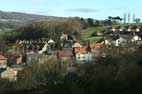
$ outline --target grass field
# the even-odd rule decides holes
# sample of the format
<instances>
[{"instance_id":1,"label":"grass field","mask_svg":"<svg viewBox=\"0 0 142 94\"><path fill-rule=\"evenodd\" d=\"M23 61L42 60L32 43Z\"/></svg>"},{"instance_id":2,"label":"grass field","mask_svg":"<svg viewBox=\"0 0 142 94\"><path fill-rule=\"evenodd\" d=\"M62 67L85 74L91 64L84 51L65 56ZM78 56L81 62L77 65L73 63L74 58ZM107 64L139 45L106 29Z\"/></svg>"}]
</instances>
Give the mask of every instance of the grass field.
<instances>
[{"instance_id":1,"label":"grass field","mask_svg":"<svg viewBox=\"0 0 142 94\"><path fill-rule=\"evenodd\" d=\"M10 32L14 29L3 28L5 29L0 29L0 36L1 36L7 33L8 32Z\"/></svg>"},{"instance_id":2,"label":"grass field","mask_svg":"<svg viewBox=\"0 0 142 94\"><path fill-rule=\"evenodd\" d=\"M97 33L102 31L105 30L111 26L103 26L101 27L91 27L87 29L81 31L82 41L83 43L88 41L89 40L93 41L91 42L96 42L103 37L100 36L94 37L91 37L91 35L94 31L95 32Z\"/></svg>"},{"instance_id":3,"label":"grass field","mask_svg":"<svg viewBox=\"0 0 142 94\"><path fill-rule=\"evenodd\" d=\"M96 42L98 40L102 38L103 37L96 36L98 37L91 37L91 35L94 31L95 32L97 33L107 29L112 26L116 27L119 26L125 27L129 25L133 25L134 27L134 25L138 26L142 25L140 24L132 23L134 24L130 23L132 24L124 24L112 25L108 26L94 27L90 27L86 29L81 31L81 35L82 37L81 42L82 40L83 44L87 42L89 40L93 41L91 42Z\"/></svg>"}]
</instances>

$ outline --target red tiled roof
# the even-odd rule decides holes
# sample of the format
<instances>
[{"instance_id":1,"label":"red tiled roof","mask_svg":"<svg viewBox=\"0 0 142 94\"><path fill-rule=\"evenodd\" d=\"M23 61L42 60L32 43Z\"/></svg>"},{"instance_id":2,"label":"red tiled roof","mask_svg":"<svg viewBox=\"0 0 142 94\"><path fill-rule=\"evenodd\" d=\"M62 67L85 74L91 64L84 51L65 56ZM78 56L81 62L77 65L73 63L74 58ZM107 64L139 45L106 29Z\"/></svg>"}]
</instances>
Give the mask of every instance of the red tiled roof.
<instances>
[{"instance_id":1,"label":"red tiled roof","mask_svg":"<svg viewBox=\"0 0 142 94\"><path fill-rule=\"evenodd\" d=\"M4 56L0 55L0 60L6 60L8 59Z\"/></svg>"},{"instance_id":2,"label":"red tiled roof","mask_svg":"<svg viewBox=\"0 0 142 94\"><path fill-rule=\"evenodd\" d=\"M95 48L98 49L103 48L105 46L103 44L97 43L96 45L95 43Z\"/></svg>"},{"instance_id":3,"label":"red tiled roof","mask_svg":"<svg viewBox=\"0 0 142 94\"><path fill-rule=\"evenodd\" d=\"M86 54L88 51L84 48L75 48L74 50L75 54L79 53L82 54Z\"/></svg>"},{"instance_id":4,"label":"red tiled roof","mask_svg":"<svg viewBox=\"0 0 142 94\"><path fill-rule=\"evenodd\" d=\"M87 52L88 51L84 48L81 48L79 51L80 54L86 54Z\"/></svg>"},{"instance_id":5,"label":"red tiled roof","mask_svg":"<svg viewBox=\"0 0 142 94\"><path fill-rule=\"evenodd\" d=\"M17 59L21 57L21 56L15 54L12 54L5 56L9 59Z\"/></svg>"},{"instance_id":6,"label":"red tiled roof","mask_svg":"<svg viewBox=\"0 0 142 94\"><path fill-rule=\"evenodd\" d=\"M65 50L63 51L59 51L58 53L59 57L69 57L73 56L73 54L72 50Z\"/></svg>"}]
</instances>

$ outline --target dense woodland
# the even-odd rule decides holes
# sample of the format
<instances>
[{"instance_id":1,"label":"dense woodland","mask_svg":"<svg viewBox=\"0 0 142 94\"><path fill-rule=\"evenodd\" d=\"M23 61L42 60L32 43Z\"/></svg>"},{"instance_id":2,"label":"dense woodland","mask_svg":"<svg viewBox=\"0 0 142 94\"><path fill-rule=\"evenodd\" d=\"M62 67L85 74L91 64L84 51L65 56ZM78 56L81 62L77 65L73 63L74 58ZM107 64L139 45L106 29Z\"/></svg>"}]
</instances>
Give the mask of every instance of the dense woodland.
<instances>
[{"instance_id":1,"label":"dense woodland","mask_svg":"<svg viewBox=\"0 0 142 94\"><path fill-rule=\"evenodd\" d=\"M90 23L87 21L86 23L85 19L77 17L73 17L75 18L58 18L42 20L36 20L30 21L26 24L24 24L21 26L15 29L10 33L5 35L7 39L5 40L8 40L10 43L14 42L13 43L17 40L26 40L39 39L44 37L45 38L51 38L57 43L57 47L59 43L60 45L60 37L62 33L70 35L68 37L71 39L73 39L73 37L77 37L75 38L80 39L81 36L80 35L81 32L79 32L83 29L84 29L88 28L91 24L92 26L92 22ZM92 20L93 22L93 19Z\"/></svg>"},{"instance_id":2,"label":"dense woodland","mask_svg":"<svg viewBox=\"0 0 142 94\"><path fill-rule=\"evenodd\" d=\"M2 80L0 82L1 86L0 87L0 93L3 94L55 94L139 94L142 90L141 88L142 84L142 61L141 57L142 57L141 53L142 51L141 49L137 49L136 51L132 52L121 49L118 49L124 52L120 54L121 53L112 50L111 54L110 54L104 58L98 58L96 62L94 63L90 62L82 64L77 63L73 66L77 69L76 70L72 72L67 72L66 67L62 67L62 71L59 67L59 63L54 59L50 60L50 62L46 62L42 64L38 65L40 64L34 62L27 66L23 71L19 73L19 80L16 82L10 83L6 81Z\"/></svg>"}]
</instances>

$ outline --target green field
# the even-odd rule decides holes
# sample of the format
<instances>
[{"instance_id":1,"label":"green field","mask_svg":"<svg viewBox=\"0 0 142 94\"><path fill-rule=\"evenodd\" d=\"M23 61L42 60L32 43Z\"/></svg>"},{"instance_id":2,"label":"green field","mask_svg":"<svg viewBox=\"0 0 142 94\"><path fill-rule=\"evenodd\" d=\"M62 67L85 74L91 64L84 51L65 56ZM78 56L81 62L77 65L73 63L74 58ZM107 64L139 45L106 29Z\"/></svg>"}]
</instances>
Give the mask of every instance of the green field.
<instances>
[{"instance_id":1,"label":"green field","mask_svg":"<svg viewBox=\"0 0 142 94\"><path fill-rule=\"evenodd\" d=\"M90 41L95 42L102 38L102 37L99 36L95 37L91 37L91 35L94 31L95 32L97 33L107 29L112 26L116 27L119 26L125 27L129 25L134 25L139 26L142 24L138 24L132 23L134 24L124 24L112 25L108 26L94 27L90 27L81 31L81 35L82 39L81 40L84 45L88 40L92 40Z\"/></svg>"},{"instance_id":2,"label":"green field","mask_svg":"<svg viewBox=\"0 0 142 94\"><path fill-rule=\"evenodd\" d=\"M5 28L4 29L0 29L0 36L1 36L7 33L8 32L10 32L14 29Z\"/></svg>"},{"instance_id":3,"label":"green field","mask_svg":"<svg viewBox=\"0 0 142 94\"><path fill-rule=\"evenodd\" d=\"M81 35L82 39L81 41L84 43L88 41L88 40L92 40L90 41L95 42L102 38L101 36L93 37L91 37L91 35L93 32L97 32L97 33L102 31L105 30L111 26L103 26L101 27L91 27L81 31Z\"/></svg>"}]
</instances>

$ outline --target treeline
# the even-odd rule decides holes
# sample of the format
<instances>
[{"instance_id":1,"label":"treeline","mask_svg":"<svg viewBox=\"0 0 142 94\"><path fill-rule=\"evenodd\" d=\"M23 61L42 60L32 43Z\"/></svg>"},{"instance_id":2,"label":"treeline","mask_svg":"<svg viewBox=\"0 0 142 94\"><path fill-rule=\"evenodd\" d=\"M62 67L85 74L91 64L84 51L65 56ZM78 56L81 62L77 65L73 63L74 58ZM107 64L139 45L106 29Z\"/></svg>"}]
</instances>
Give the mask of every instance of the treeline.
<instances>
[{"instance_id":1,"label":"treeline","mask_svg":"<svg viewBox=\"0 0 142 94\"><path fill-rule=\"evenodd\" d=\"M83 30L84 25L80 19L81 18L62 18L58 19L58 18L56 19L39 20L35 20L28 23L23 26L20 27L16 29L9 35L7 35L7 40L11 41L9 42L14 42L18 39L20 40L24 40L37 39L45 37L48 38L52 38L55 42L56 40L57 44L60 44L60 39L61 33L63 33L68 34L70 39L73 39L71 38L76 37L78 40L80 37L80 32L79 32L82 28Z\"/></svg>"},{"instance_id":2,"label":"treeline","mask_svg":"<svg viewBox=\"0 0 142 94\"><path fill-rule=\"evenodd\" d=\"M1 21L0 19L0 29L5 29L6 28L11 29L15 29L19 26L21 25L19 24L24 24L24 22L20 21L15 21L17 20L13 21L15 20L9 20Z\"/></svg>"},{"instance_id":3,"label":"treeline","mask_svg":"<svg viewBox=\"0 0 142 94\"><path fill-rule=\"evenodd\" d=\"M58 36L60 36L61 32L64 33L68 34L71 38L74 35L78 35L81 33L79 32L81 29L85 29L89 27L98 26L96 25L95 24L95 20L91 18L86 19L77 17L72 17L74 18L60 18L50 19L38 20L34 20L27 23L28 24L23 25L20 27L14 30L17 36L17 38L22 39L35 39L43 37L49 37L54 38L58 40Z\"/></svg>"},{"instance_id":4,"label":"treeline","mask_svg":"<svg viewBox=\"0 0 142 94\"><path fill-rule=\"evenodd\" d=\"M37 15L31 14L16 12L10 12L0 11L0 19L13 19L17 20L26 21L37 19L48 18L55 18L51 16L47 16Z\"/></svg>"},{"instance_id":5,"label":"treeline","mask_svg":"<svg viewBox=\"0 0 142 94\"><path fill-rule=\"evenodd\" d=\"M73 66L77 69L76 70L68 73L66 67L61 67L64 69L60 70L59 65L55 59L51 60L50 62L46 62L40 65L38 65L38 63L33 62L31 66L30 65L22 71L19 75L19 80L16 82L9 84L4 84L4 82L0 82L1 84L0 88L5 88L6 90L7 88L6 93L11 94L138 94L142 93L142 58L141 60L142 55L141 54L142 50L138 48L138 50L134 52L130 52L125 50L125 54L123 51L120 51L124 53L118 53L115 51L113 51L112 54L110 54L104 58L98 58L96 62L95 63L87 62L89 63L80 64L76 64Z\"/></svg>"}]
</instances>

